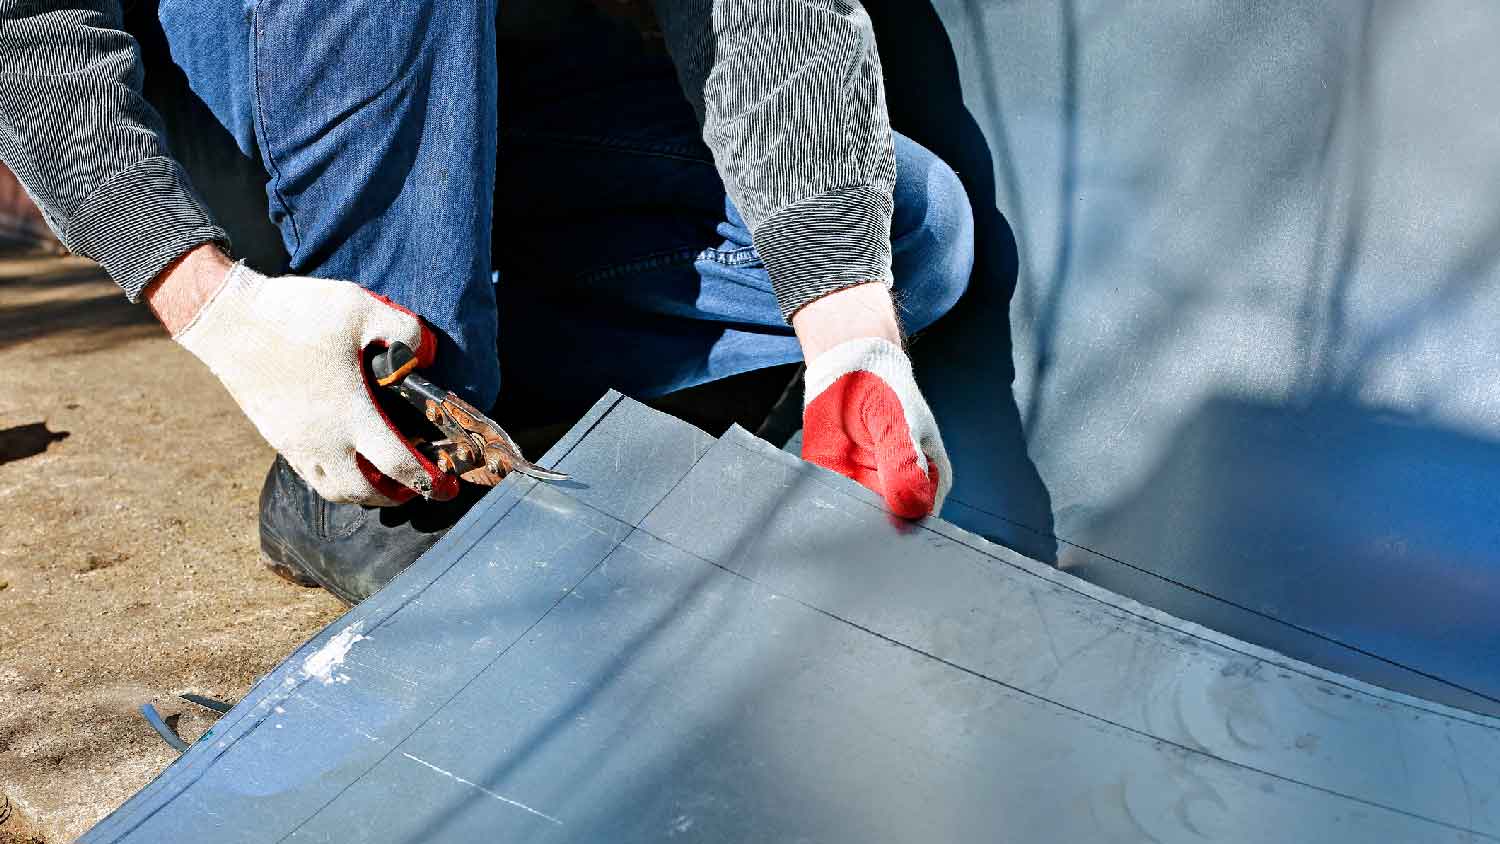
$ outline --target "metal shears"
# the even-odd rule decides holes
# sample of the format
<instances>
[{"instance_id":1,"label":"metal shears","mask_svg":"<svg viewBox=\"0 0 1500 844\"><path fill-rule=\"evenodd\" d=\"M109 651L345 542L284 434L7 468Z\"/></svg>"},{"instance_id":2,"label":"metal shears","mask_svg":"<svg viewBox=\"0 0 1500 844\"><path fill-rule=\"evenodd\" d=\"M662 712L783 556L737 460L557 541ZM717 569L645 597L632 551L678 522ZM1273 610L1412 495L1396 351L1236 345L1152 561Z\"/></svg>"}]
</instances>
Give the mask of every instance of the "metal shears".
<instances>
[{"instance_id":1,"label":"metal shears","mask_svg":"<svg viewBox=\"0 0 1500 844\"><path fill-rule=\"evenodd\" d=\"M374 358L370 367L378 385L394 392L418 410L444 435L445 439L417 444L440 469L475 484L493 486L512 470L541 481L562 481L571 478L568 474L543 468L526 459L518 445L500 425L456 395L416 373L418 359L414 352L403 343L394 343Z\"/></svg>"}]
</instances>

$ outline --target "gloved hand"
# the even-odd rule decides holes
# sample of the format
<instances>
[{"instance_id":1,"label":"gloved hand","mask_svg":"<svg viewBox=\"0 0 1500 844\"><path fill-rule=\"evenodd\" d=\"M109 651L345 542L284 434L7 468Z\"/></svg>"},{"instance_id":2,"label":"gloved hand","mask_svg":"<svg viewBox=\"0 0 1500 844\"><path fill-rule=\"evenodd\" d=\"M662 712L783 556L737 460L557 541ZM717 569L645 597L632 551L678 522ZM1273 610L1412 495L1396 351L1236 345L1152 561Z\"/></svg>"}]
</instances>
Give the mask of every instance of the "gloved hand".
<instances>
[{"instance_id":1,"label":"gloved hand","mask_svg":"<svg viewBox=\"0 0 1500 844\"><path fill-rule=\"evenodd\" d=\"M457 494L458 481L418 453L394 427L376 402L362 362L365 348L400 341L416 351L421 367L430 364L436 348L435 337L416 315L349 282L314 278L268 277L237 263L221 287L174 339L210 367L265 439L320 496L330 501L386 506L408 501L418 494L445 501Z\"/></svg>"},{"instance_id":2,"label":"gloved hand","mask_svg":"<svg viewBox=\"0 0 1500 844\"><path fill-rule=\"evenodd\" d=\"M821 354L807 365L802 458L845 475L882 495L891 511L902 518L917 519L939 510L952 485L953 473L932 413L917 387L908 357L897 344L876 337L846 341Z\"/></svg>"}]
</instances>

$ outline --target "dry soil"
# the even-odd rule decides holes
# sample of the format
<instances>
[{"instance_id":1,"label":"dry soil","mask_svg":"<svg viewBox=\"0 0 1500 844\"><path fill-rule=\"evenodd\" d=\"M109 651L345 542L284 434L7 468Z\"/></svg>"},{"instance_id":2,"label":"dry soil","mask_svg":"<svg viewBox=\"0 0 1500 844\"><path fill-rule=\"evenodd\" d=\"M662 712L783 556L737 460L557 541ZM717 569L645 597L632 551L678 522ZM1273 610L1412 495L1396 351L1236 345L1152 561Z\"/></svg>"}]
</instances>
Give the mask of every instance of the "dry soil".
<instances>
[{"instance_id":1,"label":"dry soil","mask_svg":"<svg viewBox=\"0 0 1500 844\"><path fill-rule=\"evenodd\" d=\"M211 724L210 713L175 697L189 691L234 701L290 651L340 614L342 607L326 593L292 586L265 573L257 563L256 496L272 455L209 372L174 344L141 307L130 305L96 267L76 258L0 258L0 796L0 844L59 844L80 835L164 769L176 755L151 731L136 709L151 701L190 741Z\"/></svg>"}]
</instances>

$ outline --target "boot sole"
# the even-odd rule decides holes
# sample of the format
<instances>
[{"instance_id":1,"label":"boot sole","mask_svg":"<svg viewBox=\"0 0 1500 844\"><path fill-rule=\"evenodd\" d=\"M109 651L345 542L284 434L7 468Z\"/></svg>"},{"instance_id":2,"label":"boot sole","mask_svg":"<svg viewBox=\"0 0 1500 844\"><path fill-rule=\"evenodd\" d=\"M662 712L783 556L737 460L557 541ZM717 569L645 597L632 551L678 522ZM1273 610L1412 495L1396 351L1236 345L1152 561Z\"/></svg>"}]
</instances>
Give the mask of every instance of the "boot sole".
<instances>
[{"instance_id":1,"label":"boot sole","mask_svg":"<svg viewBox=\"0 0 1500 844\"><path fill-rule=\"evenodd\" d=\"M287 546L263 534L261 538L261 549L260 560L263 566L280 578L296 585L309 588L320 588L326 590L346 606L354 606L359 601L343 592L318 580L306 570Z\"/></svg>"},{"instance_id":2,"label":"boot sole","mask_svg":"<svg viewBox=\"0 0 1500 844\"><path fill-rule=\"evenodd\" d=\"M260 563L279 578L299 586L310 588L322 588L322 584L312 577L296 559L285 545L262 533Z\"/></svg>"}]
</instances>

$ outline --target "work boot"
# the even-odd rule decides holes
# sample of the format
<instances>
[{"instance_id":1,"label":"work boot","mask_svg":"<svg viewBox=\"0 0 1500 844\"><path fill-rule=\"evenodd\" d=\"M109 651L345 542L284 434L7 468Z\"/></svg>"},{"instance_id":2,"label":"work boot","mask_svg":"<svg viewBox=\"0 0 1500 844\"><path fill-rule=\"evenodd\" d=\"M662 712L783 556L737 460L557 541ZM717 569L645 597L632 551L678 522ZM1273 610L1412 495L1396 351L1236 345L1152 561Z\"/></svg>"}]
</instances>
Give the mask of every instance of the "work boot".
<instances>
[{"instance_id":1,"label":"work boot","mask_svg":"<svg viewBox=\"0 0 1500 844\"><path fill-rule=\"evenodd\" d=\"M346 604L355 604L377 591L440 539L488 489L465 485L458 498L444 503L418 499L397 507L379 508L330 503L317 495L279 455L268 472L259 500L259 525L263 563L280 577L300 585L324 587Z\"/></svg>"}]
</instances>

